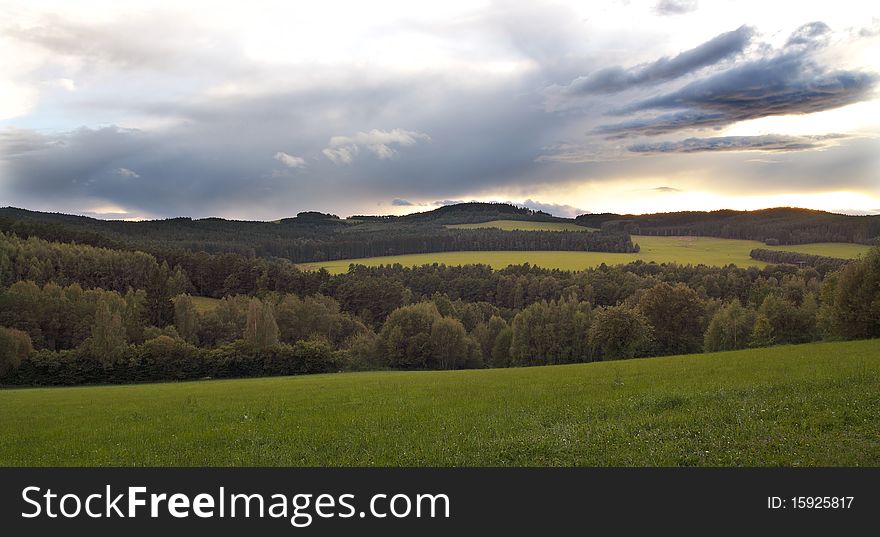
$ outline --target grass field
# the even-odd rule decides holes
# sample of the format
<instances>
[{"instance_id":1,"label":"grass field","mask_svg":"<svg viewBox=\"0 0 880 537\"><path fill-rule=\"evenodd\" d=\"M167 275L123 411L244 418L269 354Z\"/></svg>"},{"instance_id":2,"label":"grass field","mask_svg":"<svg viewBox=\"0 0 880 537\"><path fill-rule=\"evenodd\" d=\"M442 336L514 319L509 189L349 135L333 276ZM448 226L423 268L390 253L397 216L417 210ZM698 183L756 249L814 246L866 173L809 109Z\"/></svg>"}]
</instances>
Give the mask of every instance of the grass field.
<instances>
[{"instance_id":1,"label":"grass field","mask_svg":"<svg viewBox=\"0 0 880 537\"><path fill-rule=\"evenodd\" d=\"M566 222L540 222L528 221L506 220L496 220L487 222L467 224L452 224L445 226L449 228L470 229L497 228L507 231L515 231L519 230L526 231L597 231L597 229Z\"/></svg>"},{"instance_id":2,"label":"grass field","mask_svg":"<svg viewBox=\"0 0 880 537\"><path fill-rule=\"evenodd\" d=\"M220 302L220 300L215 298L196 296L191 296L195 307L198 312L203 314L214 310Z\"/></svg>"},{"instance_id":3,"label":"grass field","mask_svg":"<svg viewBox=\"0 0 880 537\"><path fill-rule=\"evenodd\" d=\"M320 466L575 465L753 466L880 465L880 340L826 343L711 354L535 368L438 372L383 372L122 386L0 390L0 462L1 466L140 465L316 465Z\"/></svg>"},{"instance_id":4,"label":"grass field","mask_svg":"<svg viewBox=\"0 0 880 537\"><path fill-rule=\"evenodd\" d=\"M397 263L409 266L415 266L437 262L452 265L483 263L498 269L514 264L530 263L534 265L565 270L581 270L605 263L609 265L627 263L636 260L722 266L732 263L742 267L752 266L765 267L766 263L751 259L748 253L755 248L779 249L845 258L854 258L867 252L869 247L865 245L830 243L769 247L758 241L724 239L705 237L671 237L633 236L633 240L640 245L641 252L631 254L621 253L563 251L490 251L446 252L341 260L302 264L298 266L307 270L316 270L322 267L335 274L346 272L351 263L373 266Z\"/></svg>"},{"instance_id":5,"label":"grass field","mask_svg":"<svg viewBox=\"0 0 880 537\"><path fill-rule=\"evenodd\" d=\"M776 246L763 246L767 249L797 252L814 255L819 255L847 259L851 259L866 254L870 247L866 245L847 243L813 243L811 244Z\"/></svg>"}]
</instances>

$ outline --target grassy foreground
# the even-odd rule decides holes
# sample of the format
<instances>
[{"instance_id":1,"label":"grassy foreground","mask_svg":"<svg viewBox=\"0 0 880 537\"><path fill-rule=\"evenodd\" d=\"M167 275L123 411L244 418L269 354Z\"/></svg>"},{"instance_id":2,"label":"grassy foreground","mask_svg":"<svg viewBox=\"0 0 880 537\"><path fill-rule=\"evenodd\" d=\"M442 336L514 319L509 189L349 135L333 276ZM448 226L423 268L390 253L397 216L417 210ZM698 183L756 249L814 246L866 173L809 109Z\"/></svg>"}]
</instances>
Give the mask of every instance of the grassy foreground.
<instances>
[{"instance_id":1,"label":"grassy foreground","mask_svg":"<svg viewBox=\"0 0 880 537\"><path fill-rule=\"evenodd\" d=\"M398 263L409 266L437 263L456 265L482 263L500 269L512 264L528 263L546 268L566 270L581 270L605 263L609 265L623 264L638 260L649 262L675 262L681 264L704 264L710 266L725 266L731 263L741 267L755 266L764 267L767 263L749 258L749 252L755 248L777 249L843 258L854 258L867 252L870 246L842 243L828 243L769 247L757 241L725 239L705 237L673 237L633 236L633 241L640 245L640 253L580 252L576 251L469 251L416 254L330 261L317 263L306 263L298 266L307 270L316 270L322 267L335 274L346 272L351 263L373 266Z\"/></svg>"},{"instance_id":2,"label":"grassy foreground","mask_svg":"<svg viewBox=\"0 0 880 537\"><path fill-rule=\"evenodd\" d=\"M353 465L357 466L518 465L747 465L880 465L880 340L824 343L701 355L534 368L441 372L383 372L124 386L2 390L0 396L0 465Z\"/></svg>"}]
</instances>

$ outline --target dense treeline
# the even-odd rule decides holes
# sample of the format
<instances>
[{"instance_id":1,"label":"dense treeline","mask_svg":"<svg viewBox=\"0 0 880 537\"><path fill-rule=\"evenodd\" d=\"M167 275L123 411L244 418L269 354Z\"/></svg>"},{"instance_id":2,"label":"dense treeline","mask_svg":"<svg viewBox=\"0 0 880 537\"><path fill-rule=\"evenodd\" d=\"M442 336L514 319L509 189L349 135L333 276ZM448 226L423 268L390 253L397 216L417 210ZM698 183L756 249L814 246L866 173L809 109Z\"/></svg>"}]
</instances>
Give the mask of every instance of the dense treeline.
<instances>
[{"instance_id":1,"label":"dense treeline","mask_svg":"<svg viewBox=\"0 0 880 537\"><path fill-rule=\"evenodd\" d=\"M40 285L51 282L63 286L74 284L82 287L103 289L123 293L131 289L143 290L148 297L147 302L148 318L155 323L168 322L171 317L169 298L188 290L191 286L184 270L178 266L171 270L166 262L159 263L156 258L146 253L111 249L84 245L50 242L33 237L22 239L16 236L0 233L0 286L9 286L16 282L27 280Z\"/></svg>"},{"instance_id":2,"label":"dense treeline","mask_svg":"<svg viewBox=\"0 0 880 537\"><path fill-rule=\"evenodd\" d=\"M628 234L619 232L601 232L589 233L569 231L506 231L494 228L477 230L408 225L373 231L354 229L341 232L322 240L304 240L271 249L262 246L257 254L288 258L295 262L305 262L422 253L456 251L523 250L529 251L548 250L598 251L622 253L639 251Z\"/></svg>"},{"instance_id":3,"label":"dense treeline","mask_svg":"<svg viewBox=\"0 0 880 537\"><path fill-rule=\"evenodd\" d=\"M20 220L0 217L0 232L15 235L22 238L36 237L53 242L65 242L120 249L124 248L123 244L105 237L97 233L84 230L79 230L54 222L42 222L34 220ZM9 212L9 208L0 210Z\"/></svg>"},{"instance_id":4,"label":"dense treeline","mask_svg":"<svg viewBox=\"0 0 880 537\"><path fill-rule=\"evenodd\" d=\"M0 231L14 232L20 236L144 251L160 257L171 251L239 254L248 257L282 258L296 263L432 252L490 250L560 250L626 252L638 251L627 233L615 231L593 233L571 232L540 232L456 229L445 227L446 222L487 221L493 215L520 219L559 220L548 215L501 204L465 204L409 217L340 219L336 216L310 212L275 222L230 221L217 218L195 220L184 218L139 222L105 221L82 217L34 212L11 208L0 209Z\"/></svg>"},{"instance_id":5,"label":"dense treeline","mask_svg":"<svg viewBox=\"0 0 880 537\"><path fill-rule=\"evenodd\" d=\"M781 263L814 267L823 275L839 269L851 261L827 256L814 255L795 252L788 252L779 250L753 249L750 252L750 258L776 264Z\"/></svg>"},{"instance_id":6,"label":"dense treeline","mask_svg":"<svg viewBox=\"0 0 880 537\"><path fill-rule=\"evenodd\" d=\"M295 294L301 296L321 294L335 298L343 310L357 315L369 323L381 322L391 311L404 304L429 298L436 294L445 294L454 300L489 303L503 310L518 310L536 302L572 296L600 306L616 305L637 292L661 282L684 283L711 299L738 299L745 303L769 281L777 281L792 277L799 269L789 266L777 266L764 269L751 268L662 265L640 262L614 267L604 265L579 272L545 269L529 265L515 266L496 271L486 265L447 266L437 264L406 268L398 264L378 267L355 265L345 274L331 275L325 271L301 271L285 260L246 257L236 254L212 254L175 251L167 252L161 262L151 255L78 245L51 243L34 238L23 240L0 233L0 284L7 285L20 280L30 280L40 285L51 281L63 286L76 283L86 289L99 288L125 293L129 288L144 290L148 297L148 317L153 324L161 325L171 320L170 298L182 293L218 298L233 295ZM822 275L812 268L799 272L805 281L818 281Z\"/></svg>"},{"instance_id":7,"label":"dense treeline","mask_svg":"<svg viewBox=\"0 0 880 537\"><path fill-rule=\"evenodd\" d=\"M438 292L426 296L404 284L400 276L420 271L396 267L353 269L336 289L381 277L383 284L363 288L379 291L395 281L402 291L383 317L349 307L332 296L265 292L261 298L241 295L225 297L208 311L200 311L187 293L172 298L173 321L163 326L152 325L147 313L148 295L143 291L84 290L76 283L65 286L19 281L0 292L0 367L5 373L4 382L15 384L66 384L325 372L346 369L445 369L556 364L808 342L824 338L880 337L880 249L875 249L864 259L855 261L821 281L816 270L784 266L753 269L686 267L638 263L575 273L536 270L526 266L509 269L507 275L532 276L536 293L531 304L511 308ZM595 292L605 284L616 291L613 300ZM449 267L426 266L421 271L446 272ZM483 267L461 267L460 272L481 271ZM563 288L557 278L571 284Z\"/></svg>"},{"instance_id":8,"label":"dense treeline","mask_svg":"<svg viewBox=\"0 0 880 537\"><path fill-rule=\"evenodd\" d=\"M756 211L743 211L723 210L708 212L694 211L643 215L589 214L577 216L576 221L582 225L609 230L623 231L637 235L682 236L690 235L757 240L773 244L799 244L819 242L846 242L872 244L880 237L880 216L853 216L796 208L776 208Z\"/></svg>"}]
</instances>

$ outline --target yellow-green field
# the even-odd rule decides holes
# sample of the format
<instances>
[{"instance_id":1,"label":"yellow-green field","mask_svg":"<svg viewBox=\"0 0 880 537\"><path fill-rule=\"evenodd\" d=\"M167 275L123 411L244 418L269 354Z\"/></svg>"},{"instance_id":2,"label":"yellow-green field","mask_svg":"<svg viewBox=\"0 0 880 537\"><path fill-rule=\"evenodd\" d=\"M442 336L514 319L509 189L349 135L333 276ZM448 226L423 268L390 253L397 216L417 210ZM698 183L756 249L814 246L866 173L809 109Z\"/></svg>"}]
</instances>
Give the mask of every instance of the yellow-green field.
<instances>
[{"instance_id":1,"label":"yellow-green field","mask_svg":"<svg viewBox=\"0 0 880 537\"><path fill-rule=\"evenodd\" d=\"M779 250L846 259L852 259L860 256L866 254L870 247L866 245L847 243L813 243L811 244L776 246L763 246L763 248L773 250Z\"/></svg>"},{"instance_id":2,"label":"yellow-green field","mask_svg":"<svg viewBox=\"0 0 880 537\"><path fill-rule=\"evenodd\" d=\"M214 298L197 296L193 296L192 298L194 305L199 313L203 314L208 312L213 311L220 302L220 300Z\"/></svg>"},{"instance_id":3,"label":"yellow-green field","mask_svg":"<svg viewBox=\"0 0 880 537\"><path fill-rule=\"evenodd\" d=\"M432 372L379 372L117 386L0 390L0 466L780 466L879 466L880 457L880 340L787 346L708 354L546 367Z\"/></svg>"},{"instance_id":4,"label":"yellow-green field","mask_svg":"<svg viewBox=\"0 0 880 537\"><path fill-rule=\"evenodd\" d=\"M341 260L300 264L301 269L316 270L322 267L334 274L345 273L351 263L374 266L398 263L409 266L437 263L456 265L479 263L487 264L498 270L512 264L528 263L547 268L566 270L581 270L605 263L609 265L629 263L636 260L717 266L732 264L743 267L753 266L764 267L767 263L751 259L748 253L755 248L775 249L844 258L854 258L867 252L870 247L863 245L835 243L825 243L771 247L758 241L723 239L707 237L671 237L633 236L633 241L640 245L641 251L637 253L618 253L563 251L482 251L446 252Z\"/></svg>"},{"instance_id":5,"label":"yellow-green field","mask_svg":"<svg viewBox=\"0 0 880 537\"><path fill-rule=\"evenodd\" d=\"M541 222L527 221L505 220L496 220L481 223L463 224L455 224L447 225L448 228L469 229L474 229L495 228L507 231L515 231L519 230L526 231L597 231L597 229L566 222Z\"/></svg>"}]
</instances>

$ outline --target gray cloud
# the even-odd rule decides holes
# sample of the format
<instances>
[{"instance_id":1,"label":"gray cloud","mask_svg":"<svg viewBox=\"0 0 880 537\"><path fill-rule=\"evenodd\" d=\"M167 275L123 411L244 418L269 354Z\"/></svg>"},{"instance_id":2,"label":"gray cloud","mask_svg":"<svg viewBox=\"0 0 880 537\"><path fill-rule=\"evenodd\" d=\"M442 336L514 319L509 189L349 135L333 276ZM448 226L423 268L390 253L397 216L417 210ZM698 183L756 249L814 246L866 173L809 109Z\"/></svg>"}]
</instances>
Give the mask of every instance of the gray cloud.
<instances>
[{"instance_id":1,"label":"gray cloud","mask_svg":"<svg viewBox=\"0 0 880 537\"><path fill-rule=\"evenodd\" d=\"M656 187L649 190L662 193L676 193L683 192L683 190L677 188L666 186L659 186L661 187Z\"/></svg>"},{"instance_id":2,"label":"gray cloud","mask_svg":"<svg viewBox=\"0 0 880 537\"><path fill-rule=\"evenodd\" d=\"M394 198L391 202L392 207L393 206L415 206L416 204L404 199L398 198Z\"/></svg>"},{"instance_id":3,"label":"gray cloud","mask_svg":"<svg viewBox=\"0 0 880 537\"><path fill-rule=\"evenodd\" d=\"M599 126L594 132L614 138L641 135L657 135L690 128L718 128L741 121L775 115L806 114L837 108L870 98L879 78L876 73L847 70L832 71L815 61L811 55L812 47L803 45L826 33L821 23L812 23L796 31L792 37L794 43L771 57L755 59L690 83L677 90L630 104L612 112L618 116L655 111L672 110L676 111Z\"/></svg>"},{"instance_id":4,"label":"gray cloud","mask_svg":"<svg viewBox=\"0 0 880 537\"><path fill-rule=\"evenodd\" d=\"M403 199L467 194L501 185L533 183L540 166L534 162L547 131L559 123L540 109L540 96L521 91L499 94L496 87L460 88L438 77L419 82L393 80L368 84L342 79L315 89L289 90L278 94L204 99L193 103L182 101L128 102L127 114L143 113L155 118L175 118L166 128L139 130L111 127L45 134L32 130L0 129L0 196L24 207L83 211L91 207L110 204L153 216L179 215L282 218L303 210L324 209L341 214L359 213L394 194ZM362 156L354 166L340 166L326 158L323 149L348 149L353 143ZM304 170L279 166L268 159L280 145L309 164ZM123 182L113 171L119 168L134 170L145 179ZM439 91L446 99L427 102L422 96ZM375 129L383 125L407 125L407 129ZM391 149L395 158L378 158L389 153ZM339 132L355 133L337 138Z\"/></svg>"},{"instance_id":5,"label":"gray cloud","mask_svg":"<svg viewBox=\"0 0 880 537\"><path fill-rule=\"evenodd\" d=\"M732 136L701 138L694 137L679 141L671 142L641 143L628 146L626 150L636 153L650 154L671 153L688 153L718 151L754 151L779 152L800 151L827 147L832 140L842 138L843 135L835 134L812 136L798 136L772 134L755 136Z\"/></svg>"},{"instance_id":6,"label":"gray cloud","mask_svg":"<svg viewBox=\"0 0 880 537\"><path fill-rule=\"evenodd\" d=\"M542 149L542 154L535 159L536 162L556 162L572 164L579 164L605 162L624 159L627 156L619 148L603 144L590 143L584 144L576 144L563 142L544 146Z\"/></svg>"},{"instance_id":7,"label":"gray cloud","mask_svg":"<svg viewBox=\"0 0 880 537\"><path fill-rule=\"evenodd\" d=\"M654 11L660 15L678 15L692 12L698 9L698 0L660 0L655 6Z\"/></svg>"},{"instance_id":8,"label":"gray cloud","mask_svg":"<svg viewBox=\"0 0 880 537\"><path fill-rule=\"evenodd\" d=\"M803 25L793 32L786 43L787 47L800 45L811 46L816 46L821 38L831 32L830 26L820 21L816 21Z\"/></svg>"},{"instance_id":9,"label":"gray cloud","mask_svg":"<svg viewBox=\"0 0 880 537\"><path fill-rule=\"evenodd\" d=\"M580 95L610 93L626 90L637 86L653 84L673 80L741 53L749 43L754 33L753 29L747 26L742 26L736 30L724 33L692 49L683 52L672 58L665 57L648 64L628 69L617 67L606 68L576 79L563 90L570 95Z\"/></svg>"},{"instance_id":10,"label":"gray cloud","mask_svg":"<svg viewBox=\"0 0 880 537\"><path fill-rule=\"evenodd\" d=\"M12 159L38 151L48 149L61 142L39 133L35 131L11 127L0 131L0 158Z\"/></svg>"}]
</instances>

